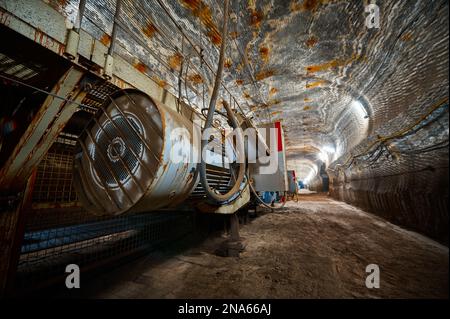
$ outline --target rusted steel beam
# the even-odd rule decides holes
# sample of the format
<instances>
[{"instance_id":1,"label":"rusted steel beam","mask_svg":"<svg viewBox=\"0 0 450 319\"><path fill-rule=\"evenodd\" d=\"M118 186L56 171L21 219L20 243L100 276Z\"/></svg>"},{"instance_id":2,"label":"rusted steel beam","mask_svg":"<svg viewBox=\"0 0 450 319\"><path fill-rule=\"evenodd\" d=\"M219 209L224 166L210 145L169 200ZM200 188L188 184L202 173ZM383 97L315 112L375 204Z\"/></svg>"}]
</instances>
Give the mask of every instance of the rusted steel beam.
<instances>
[{"instance_id":1,"label":"rusted steel beam","mask_svg":"<svg viewBox=\"0 0 450 319\"><path fill-rule=\"evenodd\" d=\"M0 190L10 190L21 189L25 183L32 170L41 160L66 124L77 110L77 103L80 103L86 93L81 91L78 86L83 76L83 72L75 67L71 67L61 78L51 91L52 95L48 96L35 116L7 161L0 171ZM55 96L58 96L75 101L76 103L69 102Z\"/></svg>"},{"instance_id":2,"label":"rusted steel beam","mask_svg":"<svg viewBox=\"0 0 450 319\"><path fill-rule=\"evenodd\" d=\"M129 88L136 88L146 93L156 100L161 102L175 110L177 99L174 95L162 87L148 74L142 73L131 63L116 52L109 56L107 46L83 29L77 28L78 22L76 23L74 31L79 33L78 45L74 53L65 51L70 42L70 33L67 29L65 17L44 1L12 0L0 0L0 24L13 30L59 55L69 59L83 69L83 65L79 60L79 56L90 61L100 67L89 70L90 72L103 77L113 84L122 89ZM188 109L199 119L203 118L198 110L189 107L183 101L182 106ZM113 60L112 66L108 63L107 59ZM110 70L104 68L109 66ZM79 17L81 20L82 12Z\"/></svg>"},{"instance_id":3,"label":"rusted steel beam","mask_svg":"<svg viewBox=\"0 0 450 319\"><path fill-rule=\"evenodd\" d=\"M0 242L1 246L0 255L0 298L4 297L9 292L13 289L14 281L20 255L20 251L23 239L25 227L25 213L31 209L32 194L36 178L37 171L35 168L28 180L22 196L22 199L17 208L10 211L2 212L0 215Z\"/></svg>"}]
</instances>

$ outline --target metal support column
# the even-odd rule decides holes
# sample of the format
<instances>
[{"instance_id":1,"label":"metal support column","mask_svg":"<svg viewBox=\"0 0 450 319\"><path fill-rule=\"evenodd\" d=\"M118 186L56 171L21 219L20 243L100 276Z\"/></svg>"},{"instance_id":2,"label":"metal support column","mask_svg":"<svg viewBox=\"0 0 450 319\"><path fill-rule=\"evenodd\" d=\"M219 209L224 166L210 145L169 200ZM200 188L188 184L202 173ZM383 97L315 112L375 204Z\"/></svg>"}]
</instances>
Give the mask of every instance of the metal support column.
<instances>
[{"instance_id":1,"label":"metal support column","mask_svg":"<svg viewBox=\"0 0 450 319\"><path fill-rule=\"evenodd\" d=\"M77 109L77 105L84 97L85 93L79 88L79 84L83 76L83 71L75 67L71 67L62 77L54 87L35 116L7 161L0 171L0 191L13 191L22 189L32 171L39 163ZM75 99L75 103L67 101Z\"/></svg>"},{"instance_id":2,"label":"metal support column","mask_svg":"<svg viewBox=\"0 0 450 319\"><path fill-rule=\"evenodd\" d=\"M234 242L235 242L240 240L239 231L239 219L236 212L235 214L230 215L230 240Z\"/></svg>"},{"instance_id":3,"label":"metal support column","mask_svg":"<svg viewBox=\"0 0 450 319\"><path fill-rule=\"evenodd\" d=\"M244 251L244 246L241 240L241 238L239 234L239 219L237 213L233 213L235 214L230 215L230 221L229 238L226 243L226 247L227 251L226 255L229 257L239 257L240 252Z\"/></svg>"}]
</instances>

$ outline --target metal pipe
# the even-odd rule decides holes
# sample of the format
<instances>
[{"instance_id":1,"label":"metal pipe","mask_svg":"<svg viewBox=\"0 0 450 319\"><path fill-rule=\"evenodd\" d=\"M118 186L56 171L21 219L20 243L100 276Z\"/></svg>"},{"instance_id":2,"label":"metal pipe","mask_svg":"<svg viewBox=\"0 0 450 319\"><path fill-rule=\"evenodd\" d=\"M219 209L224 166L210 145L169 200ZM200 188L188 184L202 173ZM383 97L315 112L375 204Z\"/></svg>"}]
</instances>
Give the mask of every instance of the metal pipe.
<instances>
[{"instance_id":1,"label":"metal pipe","mask_svg":"<svg viewBox=\"0 0 450 319\"><path fill-rule=\"evenodd\" d=\"M203 151L209 142L202 137L201 144L201 160L198 168L202 185L208 197L214 201L219 203L224 202L232 198L240 189L245 173L245 161L238 155L239 169L238 177L236 180L232 189L225 194L221 194L214 191L210 185L207 176L206 163L203 157ZM219 90L222 80L222 75L224 63L224 58L227 40L228 26L228 22L229 0L224 0L224 16L222 34L222 40L217 71L214 85L208 110L207 118L205 123L204 130L211 128ZM239 129L239 125L233 112L227 102L223 101L224 106L226 109L228 117L231 122L232 126L235 130ZM239 155L243 155L241 148L243 148L243 139L241 131L237 130L237 138Z\"/></svg>"}]
</instances>

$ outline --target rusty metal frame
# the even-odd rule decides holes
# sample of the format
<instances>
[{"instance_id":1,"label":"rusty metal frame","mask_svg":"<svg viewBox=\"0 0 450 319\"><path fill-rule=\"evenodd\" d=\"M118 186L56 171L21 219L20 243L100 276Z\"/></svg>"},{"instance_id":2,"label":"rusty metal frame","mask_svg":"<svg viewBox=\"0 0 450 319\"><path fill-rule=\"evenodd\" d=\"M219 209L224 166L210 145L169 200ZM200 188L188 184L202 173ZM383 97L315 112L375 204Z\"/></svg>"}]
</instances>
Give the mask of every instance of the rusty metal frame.
<instances>
[{"instance_id":1,"label":"rusty metal frame","mask_svg":"<svg viewBox=\"0 0 450 319\"><path fill-rule=\"evenodd\" d=\"M140 72L130 63L116 53L108 56L108 47L81 28L68 31L64 16L43 1L15 0L0 0L0 23L53 52L69 60L75 65L84 68L83 64L79 61L81 57L93 63L98 67L89 71L100 77L104 77L108 58L113 59L111 74L106 77L109 82L121 89L134 88L141 90L157 101L162 103L174 110L176 109L177 98L170 92L159 86L157 82L148 75ZM79 36L76 57L67 57L66 52L66 46L70 44L70 31L77 32ZM188 108L199 120L203 121L202 113L183 102L183 107Z\"/></svg>"},{"instance_id":2,"label":"rusty metal frame","mask_svg":"<svg viewBox=\"0 0 450 319\"><path fill-rule=\"evenodd\" d=\"M0 216L0 226L4 226L4 223L9 221L10 232L0 232L0 238L4 243L1 248L3 251L1 255L3 258L0 259L0 298L7 294L12 288L14 281L18 263L20 256L20 250L25 230L25 214L31 209L32 195L36 178L36 169L33 170L24 188L20 204L18 206L14 211L8 212L3 212Z\"/></svg>"},{"instance_id":3,"label":"rusty metal frame","mask_svg":"<svg viewBox=\"0 0 450 319\"><path fill-rule=\"evenodd\" d=\"M30 124L13 151L5 164L0 171L0 187L2 190L11 189L19 189L23 186L31 172L45 155L51 146L72 116L77 110L86 93L81 90L79 84L85 72L76 67L71 67L61 78L51 91ZM72 102L65 100L71 98Z\"/></svg>"}]
</instances>

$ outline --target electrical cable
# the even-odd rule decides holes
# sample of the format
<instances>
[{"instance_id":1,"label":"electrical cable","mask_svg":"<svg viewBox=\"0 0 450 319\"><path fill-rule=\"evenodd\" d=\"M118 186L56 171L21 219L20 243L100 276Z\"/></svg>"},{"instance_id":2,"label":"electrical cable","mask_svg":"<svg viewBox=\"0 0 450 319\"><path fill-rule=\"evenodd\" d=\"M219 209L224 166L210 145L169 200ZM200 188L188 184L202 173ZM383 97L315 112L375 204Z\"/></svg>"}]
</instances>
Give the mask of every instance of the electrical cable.
<instances>
[{"instance_id":1,"label":"electrical cable","mask_svg":"<svg viewBox=\"0 0 450 319\"><path fill-rule=\"evenodd\" d=\"M241 149L243 146L242 134L235 116L228 103L224 101L223 104L226 110L233 129L237 131L238 153L237 159L239 162L239 169L238 176L233 186L226 194L222 194L213 190L210 186L207 179L206 164L203 154L203 150L205 150L208 143L205 139L202 138L201 145L201 160L198 168L202 185L208 197L212 200L218 203L224 202L232 198L240 189L240 187L245 175L245 161L239 158L241 154L244 155ZM218 64L213 91L211 95L210 103L207 118L204 127L204 131L210 128L212 124L220 85L221 85L225 51L227 41L229 10L229 0L224 0L224 13L222 35L222 41L220 51Z\"/></svg>"},{"instance_id":2,"label":"electrical cable","mask_svg":"<svg viewBox=\"0 0 450 319\"><path fill-rule=\"evenodd\" d=\"M10 81L23 86L29 88L33 89L41 93L47 94L48 95L65 101L88 109L97 111L97 109L91 106L83 104L71 99L66 98L56 94L50 92L39 88L35 86L31 85L7 76L0 74L0 78Z\"/></svg>"},{"instance_id":3,"label":"electrical cable","mask_svg":"<svg viewBox=\"0 0 450 319\"><path fill-rule=\"evenodd\" d=\"M250 189L259 203L265 207L271 210L271 212L274 212L274 208L266 204L259 196L253 186L251 182L248 182ZM249 180L248 177L247 175L247 180Z\"/></svg>"},{"instance_id":4,"label":"electrical cable","mask_svg":"<svg viewBox=\"0 0 450 319\"><path fill-rule=\"evenodd\" d=\"M403 137L411 131L418 125L424 121L432 114L446 103L448 103L448 97L441 100L432 106L428 112L424 114L421 118L412 124L403 129L396 132L395 133L385 137L380 136L377 140L373 141L364 151L357 155L355 155L350 158L342 164L338 164L335 166L339 166L348 168L353 164L354 160L360 157L365 156L369 154L369 150L373 147L378 143L382 144L383 143L395 139Z\"/></svg>"}]
</instances>

